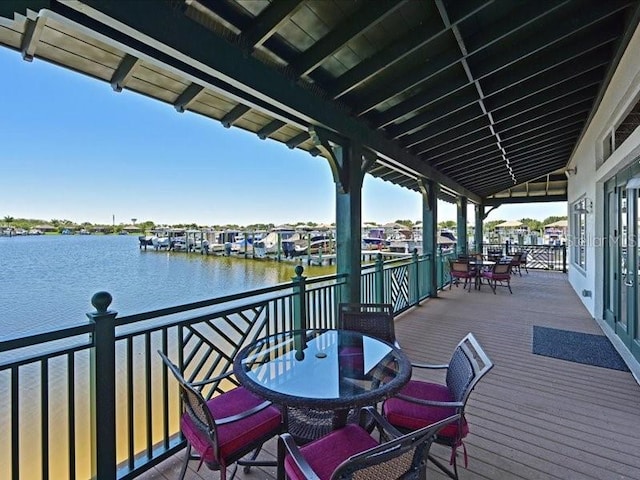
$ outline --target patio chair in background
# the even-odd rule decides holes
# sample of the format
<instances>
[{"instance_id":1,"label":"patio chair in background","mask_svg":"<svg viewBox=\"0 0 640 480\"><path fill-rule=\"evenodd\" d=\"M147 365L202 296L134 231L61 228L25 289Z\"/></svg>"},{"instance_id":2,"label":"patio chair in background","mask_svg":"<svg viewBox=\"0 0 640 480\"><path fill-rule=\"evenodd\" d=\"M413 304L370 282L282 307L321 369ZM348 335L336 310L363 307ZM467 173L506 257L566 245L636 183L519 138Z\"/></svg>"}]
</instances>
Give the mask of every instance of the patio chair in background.
<instances>
[{"instance_id":1,"label":"patio chair in background","mask_svg":"<svg viewBox=\"0 0 640 480\"><path fill-rule=\"evenodd\" d=\"M511 270L513 266L512 260L508 262L499 262L493 265L490 270L481 272L481 278L485 278L492 289L494 294L496 294L496 289L498 285L507 287L512 295L512 291L510 286Z\"/></svg>"},{"instance_id":2,"label":"patio chair in background","mask_svg":"<svg viewBox=\"0 0 640 480\"><path fill-rule=\"evenodd\" d=\"M179 479L184 479L189 460L198 460L212 470L220 470L220 480L226 480L226 468L233 464L245 466L245 472L253 465L260 466L275 466L276 462L255 460L264 442L283 432L281 411L266 401L256 396L242 387L238 387L207 400L202 395L200 389L204 386L228 377L232 372L201 382L187 382L178 368L164 353L158 351L165 365L172 373L178 382L184 411L181 418L181 430L187 441L186 452ZM251 460L240 460L252 452ZM191 451L195 449L196 455L192 455ZM230 478L235 475L235 468Z\"/></svg>"},{"instance_id":3,"label":"patio chair in background","mask_svg":"<svg viewBox=\"0 0 640 480\"><path fill-rule=\"evenodd\" d=\"M464 289L469 285L469 291L471 290L471 286L474 282L476 277L476 270L470 266L468 260L453 260L449 259L450 283L450 290L455 282L456 285L462 280L464 280Z\"/></svg>"},{"instance_id":4,"label":"patio chair in background","mask_svg":"<svg viewBox=\"0 0 640 480\"><path fill-rule=\"evenodd\" d=\"M395 333L393 308L391 304L373 303L340 303L338 313L338 328L360 332L383 340L394 345L398 346Z\"/></svg>"},{"instance_id":5,"label":"patio chair in background","mask_svg":"<svg viewBox=\"0 0 640 480\"><path fill-rule=\"evenodd\" d=\"M279 480L284 480L284 472L290 480L322 480L379 479L390 480L409 479L424 480L426 476L426 460L430 448L438 432L457 421L460 415L453 415L420 429L403 435L390 425L371 407L365 407L360 412L361 424L350 424L302 447L296 445L291 435L285 433L281 435L278 447L278 459L284 467L280 473ZM374 422L381 433L382 443L373 438L362 425Z\"/></svg>"},{"instance_id":6,"label":"patio chair in background","mask_svg":"<svg viewBox=\"0 0 640 480\"><path fill-rule=\"evenodd\" d=\"M514 274L517 273L521 276L522 276L521 272L522 258L524 255L526 258L526 253L522 252L515 252L511 257L510 264L511 262L511 270Z\"/></svg>"},{"instance_id":7,"label":"patio chair in background","mask_svg":"<svg viewBox=\"0 0 640 480\"><path fill-rule=\"evenodd\" d=\"M385 401L382 408L383 414L389 423L403 432L416 430L455 414L460 414L459 420L447 426L438 432L435 442L451 447L450 469L438 460L429 455L429 459L439 468L451 478L458 479L456 452L458 447L462 446L464 451L465 469L467 465L467 455L463 440L470 431L465 416L465 408L470 394L480 379L490 371L493 364L471 332L457 345L448 364L440 365L413 364L414 371L420 368L446 370L445 384L433 383L417 380L412 380L395 396Z\"/></svg>"},{"instance_id":8,"label":"patio chair in background","mask_svg":"<svg viewBox=\"0 0 640 480\"><path fill-rule=\"evenodd\" d=\"M528 251L523 251L522 253L521 251L520 262L520 267L525 269L526 273L528 274L527 262L528 260Z\"/></svg>"}]
</instances>

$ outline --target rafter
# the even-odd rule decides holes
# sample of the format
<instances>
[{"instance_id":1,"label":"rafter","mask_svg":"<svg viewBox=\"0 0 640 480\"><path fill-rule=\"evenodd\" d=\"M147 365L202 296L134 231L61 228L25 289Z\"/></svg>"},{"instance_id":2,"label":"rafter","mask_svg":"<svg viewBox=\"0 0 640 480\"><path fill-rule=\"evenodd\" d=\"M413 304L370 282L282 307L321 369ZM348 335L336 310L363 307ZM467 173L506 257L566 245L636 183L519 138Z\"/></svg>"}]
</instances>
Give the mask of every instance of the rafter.
<instances>
[{"instance_id":1,"label":"rafter","mask_svg":"<svg viewBox=\"0 0 640 480\"><path fill-rule=\"evenodd\" d=\"M376 0L376 2L366 3L365 7L342 21L339 25L322 39L314 44L289 65L298 76L303 76L309 73L319 66L324 60L342 47L351 39L362 34L365 30L374 26L403 5L407 0Z\"/></svg>"},{"instance_id":2,"label":"rafter","mask_svg":"<svg viewBox=\"0 0 640 480\"><path fill-rule=\"evenodd\" d=\"M258 131L257 134L260 139L264 140L281 128L285 125L285 122L278 120L273 120Z\"/></svg>"},{"instance_id":3,"label":"rafter","mask_svg":"<svg viewBox=\"0 0 640 480\"><path fill-rule=\"evenodd\" d=\"M295 148L296 147L309 139L310 137L309 133L306 131L304 131L293 137L286 142L287 147L291 149Z\"/></svg>"},{"instance_id":4,"label":"rafter","mask_svg":"<svg viewBox=\"0 0 640 480\"><path fill-rule=\"evenodd\" d=\"M280 26L302 6L302 0L279 0L269 4L254 20L249 28L243 30L238 39L239 44L248 50L252 50L256 47L261 45L272 35L278 30Z\"/></svg>"},{"instance_id":5,"label":"rafter","mask_svg":"<svg viewBox=\"0 0 640 480\"><path fill-rule=\"evenodd\" d=\"M111 77L110 83L114 91L119 92L125 87L128 80L132 77L134 69L139 62L139 58L126 54L121 61Z\"/></svg>"},{"instance_id":6,"label":"rafter","mask_svg":"<svg viewBox=\"0 0 640 480\"><path fill-rule=\"evenodd\" d=\"M180 113L182 113L188 108L189 104L196 100L199 95L204 91L204 87L194 83L191 83L178 97L174 103L174 108Z\"/></svg>"},{"instance_id":7,"label":"rafter","mask_svg":"<svg viewBox=\"0 0 640 480\"><path fill-rule=\"evenodd\" d=\"M45 23L39 16L35 19L31 19L27 18L25 33L20 48L23 59L30 62L33 60Z\"/></svg>"},{"instance_id":8,"label":"rafter","mask_svg":"<svg viewBox=\"0 0 640 480\"><path fill-rule=\"evenodd\" d=\"M248 105L238 104L221 119L222 124L225 128L229 128L238 120L251 109Z\"/></svg>"},{"instance_id":9,"label":"rafter","mask_svg":"<svg viewBox=\"0 0 640 480\"><path fill-rule=\"evenodd\" d=\"M383 70L389 68L431 42L447 34L448 30L443 25L439 17L429 10L427 14L427 21L414 29L376 55L359 64L341 76L332 84L327 87L329 92L336 98L343 95ZM460 12L453 23L459 23L474 15L486 7L492 4L493 0L484 2L468 11ZM424 8L432 8L429 2Z\"/></svg>"}]
</instances>

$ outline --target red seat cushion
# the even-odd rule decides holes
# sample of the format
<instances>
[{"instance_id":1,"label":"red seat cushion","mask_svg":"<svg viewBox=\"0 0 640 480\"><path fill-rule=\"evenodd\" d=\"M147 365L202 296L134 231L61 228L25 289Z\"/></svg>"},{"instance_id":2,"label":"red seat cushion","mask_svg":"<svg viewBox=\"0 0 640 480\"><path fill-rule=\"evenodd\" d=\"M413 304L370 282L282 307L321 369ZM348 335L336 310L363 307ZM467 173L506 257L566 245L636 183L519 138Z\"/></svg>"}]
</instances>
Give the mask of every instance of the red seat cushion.
<instances>
[{"instance_id":1,"label":"red seat cushion","mask_svg":"<svg viewBox=\"0 0 640 480\"><path fill-rule=\"evenodd\" d=\"M349 457L365 451L379 444L362 428L354 424L347 424L346 426L300 448L300 452L321 480L328 480L339 465ZM291 480L302 480L306 478L287 454L284 465L286 473Z\"/></svg>"},{"instance_id":2,"label":"red seat cushion","mask_svg":"<svg viewBox=\"0 0 640 480\"><path fill-rule=\"evenodd\" d=\"M383 413L390 423L395 426L412 430L416 430L455 414L457 409L450 407L437 407L420 405L395 397L386 400L383 406ZM433 383L412 380L398 393L419 399L437 401L455 401L447 386ZM437 435L451 439L455 439L459 435L460 440L468 434L468 426L463 416L461 432L457 421L448 425L441 430Z\"/></svg>"},{"instance_id":3,"label":"red seat cushion","mask_svg":"<svg viewBox=\"0 0 640 480\"><path fill-rule=\"evenodd\" d=\"M467 272L462 272L452 271L451 274L453 277L460 278L473 278L473 273Z\"/></svg>"},{"instance_id":4,"label":"red seat cushion","mask_svg":"<svg viewBox=\"0 0 640 480\"><path fill-rule=\"evenodd\" d=\"M222 459L227 458L240 449L272 431L276 434L281 424L281 415L279 410L272 405L262 410L241 420L218 426L218 442L221 458L217 458L211 446L206 434L199 429L187 413L183 414L181 421L181 430L194 449L207 463L218 462ZM239 387L211 399L207 403L214 420L242 413L264 402L264 400L241 387Z\"/></svg>"},{"instance_id":5,"label":"red seat cushion","mask_svg":"<svg viewBox=\"0 0 640 480\"><path fill-rule=\"evenodd\" d=\"M483 277L484 277L496 280L506 280L510 279L510 274L498 274L491 272L484 272L482 273Z\"/></svg>"},{"instance_id":6,"label":"red seat cushion","mask_svg":"<svg viewBox=\"0 0 640 480\"><path fill-rule=\"evenodd\" d=\"M350 346L340 347L338 356L339 358L339 366L340 370L349 373L362 375L364 372L364 355L362 347Z\"/></svg>"}]
</instances>

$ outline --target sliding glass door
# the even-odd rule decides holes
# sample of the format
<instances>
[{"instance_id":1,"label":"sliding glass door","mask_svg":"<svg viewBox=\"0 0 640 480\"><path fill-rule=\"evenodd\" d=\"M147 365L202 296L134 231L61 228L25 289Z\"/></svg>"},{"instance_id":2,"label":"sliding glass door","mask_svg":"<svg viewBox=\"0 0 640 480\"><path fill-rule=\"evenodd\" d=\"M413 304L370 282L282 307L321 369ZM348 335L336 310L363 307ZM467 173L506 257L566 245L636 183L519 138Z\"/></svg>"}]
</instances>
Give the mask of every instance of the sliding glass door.
<instances>
[{"instance_id":1,"label":"sliding glass door","mask_svg":"<svg viewBox=\"0 0 640 480\"><path fill-rule=\"evenodd\" d=\"M627 277L628 281L626 285L627 289L627 334L629 338L629 346L633 354L640 359L640 324L639 320L640 306L640 247L639 243L640 227L640 177L634 177L627 183L627 201L628 205L627 226L628 233L627 238L627 242L628 262L627 266L629 271L633 271L633 279L628 273Z\"/></svg>"},{"instance_id":2,"label":"sliding glass door","mask_svg":"<svg viewBox=\"0 0 640 480\"><path fill-rule=\"evenodd\" d=\"M617 178L605 184L605 229L606 239L605 243L604 268L603 317L631 352L640 360L640 325L638 320L640 309L640 246L638 240L640 229L640 176L630 177L619 174Z\"/></svg>"},{"instance_id":3,"label":"sliding glass door","mask_svg":"<svg viewBox=\"0 0 640 480\"><path fill-rule=\"evenodd\" d=\"M615 330L617 334L629 348L630 346L629 321L631 305L628 298L633 298L633 292L636 287L635 283L636 277L633 267L635 249L629 249L629 245L633 244L630 236L633 228L629 229L629 225L633 225L633 213L630 207L635 205L633 190L628 190L626 184L620 188L619 201L619 216L620 234L618 248L620 287L619 306L616 318Z\"/></svg>"},{"instance_id":4,"label":"sliding glass door","mask_svg":"<svg viewBox=\"0 0 640 480\"><path fill-rule=\"evenodd\" d=\"M611 328L615 330L616 316L618 305L618 294L619 290L618 279L618 245L619 241L618 226L618 205L617 192L615 181L610 181L605 186L605 241L604 245L605 249L604 262L604 287L603 294L604 318Z\"/></svg>"}]
</instances>

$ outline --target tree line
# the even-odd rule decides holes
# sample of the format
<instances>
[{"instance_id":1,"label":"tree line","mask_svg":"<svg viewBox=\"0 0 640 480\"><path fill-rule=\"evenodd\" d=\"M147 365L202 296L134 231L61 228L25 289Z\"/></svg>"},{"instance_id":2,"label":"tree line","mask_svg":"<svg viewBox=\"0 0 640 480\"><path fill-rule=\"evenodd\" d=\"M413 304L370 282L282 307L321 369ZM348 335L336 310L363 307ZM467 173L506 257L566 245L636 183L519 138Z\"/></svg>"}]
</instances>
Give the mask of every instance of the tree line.
<instances>
[{"instance_id":1,"label":"tree line","mask_svg":"<svg viewBox=\"0 0 640 480\"><path fill-rule=\"evenodd\" d=\"M566 220L568 216L549 216L542 220L540 220L529 218L523 218L518 221L527 226L530 233L531 232L538 232L542 233L544 229L544 226L561 220ZM505 222L505 220L501 219L499 220L492 220L483 223L483 229L486 231L493 231L498 224ZM438 227L442 229L455 229L457 225L456 220L447 220L445 221L438 222ZM421 222L414 223L413 221L405 219L399 219L394 222L411 228L414 226L420 225Z\"/></svg>"}]
</instances>

